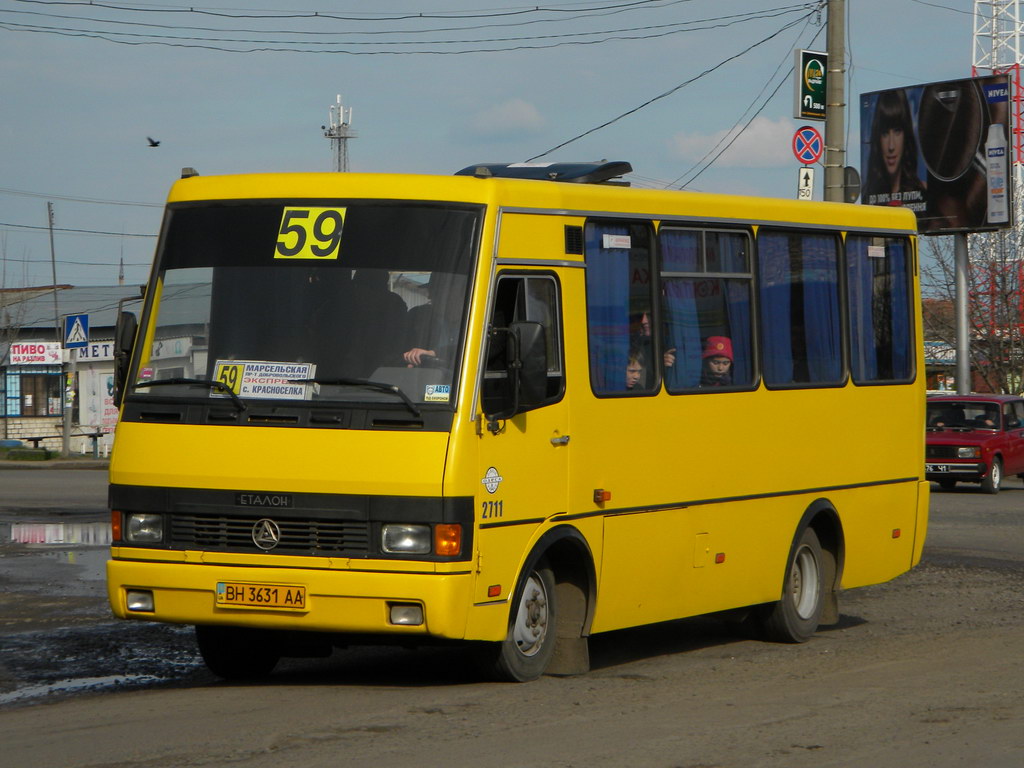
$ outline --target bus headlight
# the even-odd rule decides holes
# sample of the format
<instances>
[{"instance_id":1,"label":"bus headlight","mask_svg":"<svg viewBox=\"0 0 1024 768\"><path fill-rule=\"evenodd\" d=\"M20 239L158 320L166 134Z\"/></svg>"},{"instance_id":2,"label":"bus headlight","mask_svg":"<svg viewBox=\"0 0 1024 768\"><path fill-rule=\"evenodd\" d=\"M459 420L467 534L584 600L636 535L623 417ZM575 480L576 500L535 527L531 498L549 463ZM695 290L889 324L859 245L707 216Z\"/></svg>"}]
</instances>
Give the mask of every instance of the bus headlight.
<instances>
[{"instance_id":1,"label":"bus headlight","mask_svg":"<svg viewBox=\"0 0 1024 768\"><path fill-rule=\"evenodd\" d=\"M145 513L128 513L126 517L125 532L125 541L133 543L160 543L163 539L163 516L159 514Z\"/></svg>"},{"instance_id":2,"label":"bus headlight","mask_svg":"<svg viewBox=\"0 0 1024 768\"><path fill-rule=\"evenodd\" d=\"M430 525L390 524L385 524L382 528L382 540L381 545L384 552L391 553L414 554L429 554L432 549L432 534Z\"/></svg>"},{"instance_id":3,"label":"bus headlight","mask_svg":"<svg viewBox=\"0 0 1024 768\"><path fill-rule=\"evenodd\" d=\"M979 447L973 446L963 446L957 448L957 457L966 459L973 458L979 458L981 453Z\"/></svg>"}]
</instances>

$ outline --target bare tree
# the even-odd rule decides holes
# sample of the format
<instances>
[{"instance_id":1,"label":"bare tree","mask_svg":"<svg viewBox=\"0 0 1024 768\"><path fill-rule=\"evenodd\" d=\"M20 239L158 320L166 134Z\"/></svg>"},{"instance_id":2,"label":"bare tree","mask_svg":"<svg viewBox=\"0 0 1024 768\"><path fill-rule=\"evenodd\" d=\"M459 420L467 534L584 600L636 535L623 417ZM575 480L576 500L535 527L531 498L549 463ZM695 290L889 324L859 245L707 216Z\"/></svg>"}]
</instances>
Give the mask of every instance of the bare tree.
<instances>
[{"instance_id":1,"label":"bare tree","mask_svg":"<svg viewBox=\"0 0 1024 768\"><path fill-rule=\"evenodd\" d=\"M970 362L974 385L996 393L1020 392L1024 364L1024 264L1018 254L1018 235L1013 229L1003 232L969 236L968 319ZM956 349L955 266L953 238L948 237L923 238L921 273L925 340L943 342Z\"/></svg>"}]
</instances>

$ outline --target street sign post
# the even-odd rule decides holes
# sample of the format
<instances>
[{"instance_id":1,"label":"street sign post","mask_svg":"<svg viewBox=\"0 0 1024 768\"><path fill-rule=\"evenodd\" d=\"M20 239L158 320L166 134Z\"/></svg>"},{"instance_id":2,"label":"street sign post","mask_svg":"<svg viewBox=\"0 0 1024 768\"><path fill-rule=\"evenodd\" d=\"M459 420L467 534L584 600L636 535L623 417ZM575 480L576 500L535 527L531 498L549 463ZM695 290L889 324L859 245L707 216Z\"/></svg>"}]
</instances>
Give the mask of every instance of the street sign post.
<instances>
[{"instance_id":1,"label":"street sign post","mask_svg":"<svg viewBox=\"0 0 1024 768\"><path fill-rule=\"evenodd\" d=\"M794 111L793 115L795 119L824 121L826 113L826 92L828 69L828 53L803 50L796 50L795 55L795 68Z\"/></svg>"},{"instance_id":2,"label":"street sign post","mask_svg":"<svg viewBox=\"0 0 1024 768\"><path fill-rule=\"evenodd\" d=\"M89 314L78 314L64 316L64 347L68 349L79 348L87 346L89 342Z\"/></svg>"},{"instance_id":3,"label":"street sign post","mask_svg":"<svg viewBox=\"0 0 1024 768\"><path fill-rule=\"evenodd\" d=\"M824 153L824 142L819 131L811 126L801 126L794 134L792 145L793 152L799 162L805 165L810 165L819 161Z\"/></svg>"},{"instance_id":4,"label":"street sign post","mask_svg":"<svg viewBox=\"0 0 1024 768\"><path fill-rule=\"evenodd\" d=\"M807 201L813 200L814 179L814 169L808 166L804 166L799 169L798 176L798 188L797 199Z\"/></svg>"}]
</instances>

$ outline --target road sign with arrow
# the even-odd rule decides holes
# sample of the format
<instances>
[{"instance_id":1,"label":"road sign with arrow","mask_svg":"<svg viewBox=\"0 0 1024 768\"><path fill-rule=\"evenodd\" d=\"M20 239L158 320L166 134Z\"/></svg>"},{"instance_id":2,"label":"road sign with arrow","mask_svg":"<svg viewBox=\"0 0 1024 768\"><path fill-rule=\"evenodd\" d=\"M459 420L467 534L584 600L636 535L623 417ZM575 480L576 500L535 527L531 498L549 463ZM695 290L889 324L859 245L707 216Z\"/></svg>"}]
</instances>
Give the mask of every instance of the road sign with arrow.
<instances>
[{"instance_id":1,"label":"road sign with arrow","mask_svg":"<svg viewBox=\"0 0 1024 768\"><path fill-rule=\"evenodd\" d=\"M804 166L799 169L798 176L798 190L797 199L809 201L813 200L814 181L814 167Z\"/></svg>"}]
</instances>

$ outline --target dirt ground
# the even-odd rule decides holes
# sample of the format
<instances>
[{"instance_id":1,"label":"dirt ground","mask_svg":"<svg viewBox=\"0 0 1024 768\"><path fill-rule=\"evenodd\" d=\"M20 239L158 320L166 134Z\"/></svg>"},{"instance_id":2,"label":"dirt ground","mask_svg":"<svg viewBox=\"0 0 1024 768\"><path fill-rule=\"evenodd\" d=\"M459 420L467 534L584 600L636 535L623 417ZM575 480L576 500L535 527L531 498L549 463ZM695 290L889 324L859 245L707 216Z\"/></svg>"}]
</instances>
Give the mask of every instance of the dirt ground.
<instances>
[{"instance_id":1,"label":"dirt ground","mask_svg":"<svg viewBox=\"0 0 1024 768\"><path fill-rule=\"evenodd\" d=\"M841 625L824 630L804 646L774 645L734 638L717 620L693 619L592 638L593 672L578 678L548 678L526 685L481 684L468 673L457 649L337 651L329 660L289 660L266 686L235 686L217 682L199 666L187 629L121 623L63 628L60 642L47 644L49 659L30 654L35 631L5 637L3 652L6 677L27 673L10 665L17 658L37 672L40 686L55 678L69 656L92 658L98 694L50 697L0 711L0 742L9 765L98 766L398 766L654 766L662 768L773 766L976 766L1016 768L1024 764L1024 610L1024 575L1020 570L928 563L891 583L844 593Z\"/></svg>"},{"instance_id":2,"label":"dirt ground","mask_svg":"<svg viewBox=\"0 0 1024 768\"><path fill-rule=\"evenodd\" d=\"M160 768L222 766L245 768L344 766L515 768L554 767L714 768L868 766L875 768L1024 767L1024 487L1017 479L996 498L970 490L932 496L932 520L922 565L890 583L842 593L840 625L823 629L804 645L775 645L737 638L714 618L698 618L592 637L592 671L583 677L543 679L523 685L482 682L469 670L463 650L446 648L411 650L372 648L337 651L328 659L286 660L264 685L220 683L201 666L189 628L112 620L103 596L104 547L52 548L8 543L0 547L0 766L60 766L64 768Z\"/></svg>"}]
</instances>

